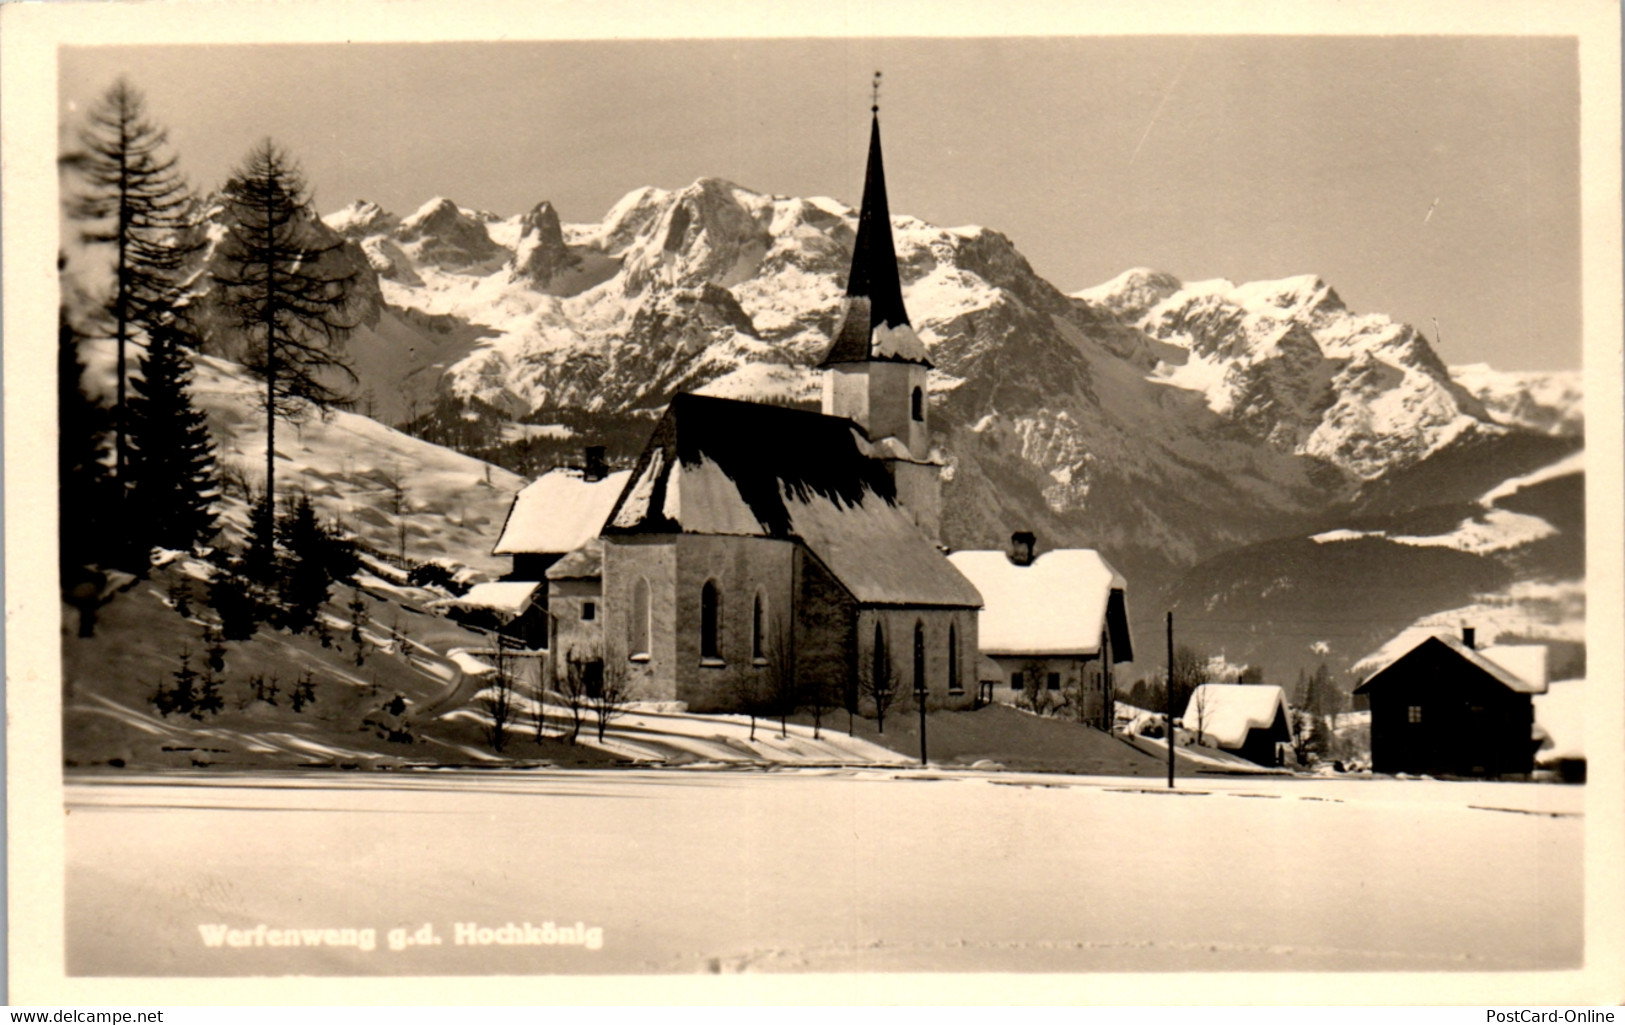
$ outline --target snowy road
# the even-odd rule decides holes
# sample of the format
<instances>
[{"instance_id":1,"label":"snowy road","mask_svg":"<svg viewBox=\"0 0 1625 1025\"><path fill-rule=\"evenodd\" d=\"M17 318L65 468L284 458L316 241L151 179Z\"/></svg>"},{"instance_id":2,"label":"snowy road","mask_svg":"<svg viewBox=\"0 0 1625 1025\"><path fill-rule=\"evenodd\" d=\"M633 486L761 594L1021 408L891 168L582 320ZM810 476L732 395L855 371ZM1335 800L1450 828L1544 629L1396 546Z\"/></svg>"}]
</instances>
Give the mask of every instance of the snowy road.
<instances>
[{"instance_id":1,"label":"snowy road","mask_svg":"<svg viewBox=\"0 0 1625 1025\"><path fill-rule=\"evenodd\" d=\"M422 773L407 775L70 776L67 791L67 970L74 975L479 974L750 971L1488 970L1577 966L1582 958L1582 788L1533 785L1255 778L1182 781L1176 794L1130 779L875 770ZM583 943L562 944L563 926L581 922ZM498 944L506 924L529 945Z\"/></svg>"}]
</instances>

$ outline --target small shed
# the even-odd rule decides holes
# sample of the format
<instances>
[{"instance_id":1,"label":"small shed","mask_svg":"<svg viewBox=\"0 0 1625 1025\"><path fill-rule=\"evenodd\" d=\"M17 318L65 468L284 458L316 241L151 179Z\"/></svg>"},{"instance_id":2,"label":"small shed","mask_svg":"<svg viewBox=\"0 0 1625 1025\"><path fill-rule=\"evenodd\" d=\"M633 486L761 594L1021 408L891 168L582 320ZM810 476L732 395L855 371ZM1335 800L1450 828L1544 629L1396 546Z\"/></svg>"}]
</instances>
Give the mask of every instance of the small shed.
<instances>
[{"instance_id":1,"label":"small shed","mask_svg":"<svg viewBox=\"0 0 1625 1025\"><path fill-rule=\"evenodd\" d=\"M542 598L544 590L540 583L525 581L499 581L477 584L462 596L439 600L430 604L446 609L449 617L475 628L501 634L529 649L543 649L546 645L547 632L546 605Z\"/></svg>"},{"instance_id":2,"label":"small shed","mask_svg":"<svg viewBox=\"0 0 1625 1025\"><path fill-rule=\"evenodd\" d=\"M1466 776L1524 775L1532 771L1537 743L1532 698L1546 692L1545 646L1499 646L1476 651L1470 630L1462 637L1430 636L1366 678L1353 692L1370 699L1372 764L1376 772Z\"/></svg>"},{"instance_id":3,"label":"small shed","mask_svg":"<svg viewBox=\"0 0 1625 1025\"><path fill-rule=\"evenodd\" d=\"M1259 765L1272 766L1279 763L1279 745L1292 743L1292 736L1284 693L1280 686L1260 684L1208 684L1197 686L1189 698L1182 721L1184 730L1199 735L1199 742L1237 755Z\"/></svg>"}]
</instances>

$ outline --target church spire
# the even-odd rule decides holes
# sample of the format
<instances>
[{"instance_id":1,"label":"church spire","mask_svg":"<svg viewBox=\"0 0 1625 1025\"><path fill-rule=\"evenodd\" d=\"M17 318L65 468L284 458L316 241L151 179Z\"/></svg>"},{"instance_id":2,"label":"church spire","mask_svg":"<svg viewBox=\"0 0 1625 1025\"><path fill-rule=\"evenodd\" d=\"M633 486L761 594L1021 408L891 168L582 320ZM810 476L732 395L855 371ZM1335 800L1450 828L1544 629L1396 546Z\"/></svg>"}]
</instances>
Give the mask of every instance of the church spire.
<instances>
[{"instance_id":1,"label":"church spire","mask_svg":"<svg viewBox=\"0 0 1625 1025\"><path fill-rule=\"evenodd\" d=\"M877 71L867 168L854 250L840 326L834 342L821 365L879 360L931 365L912 330L902 296L885 183L878 118L878 93L879 75Z\"/></svg>"}]
</instances>

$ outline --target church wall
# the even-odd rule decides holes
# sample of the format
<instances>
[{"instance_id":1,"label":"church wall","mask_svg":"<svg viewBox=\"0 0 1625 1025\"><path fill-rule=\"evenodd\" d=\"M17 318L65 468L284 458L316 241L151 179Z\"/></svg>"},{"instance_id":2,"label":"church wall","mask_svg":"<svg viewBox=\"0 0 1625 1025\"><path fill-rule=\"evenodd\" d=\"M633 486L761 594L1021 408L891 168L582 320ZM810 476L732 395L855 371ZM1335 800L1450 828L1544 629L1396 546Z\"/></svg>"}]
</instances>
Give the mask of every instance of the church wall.
<instances>
[{"instance_id":1,"label":"church wall","mask_svg":"<svg viewBox=\"0 0 1625 1025\"><path fill-rule=\"evenodd\" d=\"M594 579L552 580L547 584L550 611L548 640L550 685L555 687L566 671L567 660L573 656L584 661L602 659L603 622L606 611L602 601L600 580ZM583 619L584 608L589 601L593 607L593 619Z\"/></svg>"},{"instance_id":2,"label":"church wall","mask_svg":"<svg viewBox=\"0 0 1625 1025\"><path fill-rule=\"evenodd\" d=\"M770 657L757 660L752 655L753 598L760 590L766 602L764 655L769 655L775 622L784 624L785 643L795 646L794 632L790 621L795 543L767 538L684 534L678 537L675 584L675 641L676 697L695 712L728 711L737 707L740 689L765 683L772 668ZM707 580L715 582L721 591L720 660L702 660L700 653L700 594Z\"/></svg>"},{"instance_id":3,"label":"church wall","mask_svg":"<svg viewBox=\"0 0 1625 1025\"><path fill-rule=\"evenodd\" d=\"M623 672L633 701L678 701L677 684L675 583L677 559L676 537L669 535L634 535L606 539L604 546L602 632L606 673ZM640 577L648 582L650 601L649 651L646 658L631 659L628 649L629 628L635 583Z\"/></svg>"},{"instance_id":4,"label":"church wall","mask_svg":"<svg viewBox=\"0 0 1625 1025\"><path fill-rule=\"evenodd\" d=\"M857 606L849 594L820 561L798 546L796 552L797 628L797 669L800 680L827 685L837 704L843 707L856 696L856 634Z\"/></svg>"},{"instance_id":5,"label":"church wall","mask_svg":"<svg viewBox=\"0 0 1625 1025\"><path fill-rule=\"evenodd\" d=\"M912 390L917 387L924 393L927 387L927 369L919 364L882 361L860 364L867 369L869 378L869 414L868 429L871 439L895 437L905 442L914 458L925 458L929 449L928 418L917 421L912 419ZM928 401L922 398L922 416L927 416Z\"/></svg>"},{"instance_id":6,"label":"church wall","mask_svg":"<svg viewBox=\"0 0 1625 1025\"><path fill-rule=\"evenodd\" d=\"M871 671L875 624L880 624L887 652L902 687L911 693L895 700L891 709L913 708L914 629L917 622L924 627L925 668L928 709L963 709L972 707L977 689L978 641L976 609L869 607L859 612L857 633L859 672L866 676ZM949 647L950 623L954 629L957 652L957 687L949 687ZM863 702L864 714L873 714L872 701Z\"/></svg>"},{"instance_id":7,"label":"church wall","mask_svg":"<svg viewBox=\"0 0 1625 1025\"><path fill-rule=\"evenodd\" d=\"M868 375L866 371L869 364L843 363L830 367L824 372L822 410L824 414L850 419L867 427L869 423L870 396Z\"/></svg>"}]
</instances>

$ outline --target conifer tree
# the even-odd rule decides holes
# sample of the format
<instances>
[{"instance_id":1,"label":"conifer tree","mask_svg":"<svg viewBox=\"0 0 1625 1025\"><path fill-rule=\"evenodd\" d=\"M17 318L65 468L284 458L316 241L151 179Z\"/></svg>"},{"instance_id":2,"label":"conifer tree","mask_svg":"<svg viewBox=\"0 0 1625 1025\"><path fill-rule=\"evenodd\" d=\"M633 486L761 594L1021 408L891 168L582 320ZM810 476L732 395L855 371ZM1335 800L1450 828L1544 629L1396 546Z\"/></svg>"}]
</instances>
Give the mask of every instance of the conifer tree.
<instances>
[{"instance_id":1,"label":"conifer tree","mask_svg":"<svg viewBox=\"0 0 1625 1025\"><path fill-rule=\"evenodd\" d=\"M298 634L314 624L319 616L321 605L327 601L331 582L325 564L328 539L318 520L308 495L302 493L279 527L284 553L281 562L280 598L282 607L282 624Z\"/></svg>"},{"instance_id":2,"label":"conifer tree","mask_svg":"<svg viewBox=\"0 0 1625 1025\"><path fill-rule=\"evenodd\" d=\"M59 312L57 383L58 413L59 560L61 584L66 592L81 584L85 567L102 560L106 509L111 490L103 454L107 413L87 396L82 387L84 365L80 355L81 337L62 308Z\"/></svg>"},{"instance_id":3,"label":"conifer tree","mask_svg":"<svg viewBox=\"0 0 1625 1025\"><path fill-rule=\"evenodd\" d=\"M275 485L275 433L277 421L297 422L313 408L322 411L351 404L352 400L333 386L336 376L358 381L340 348L354 326L345 318L356 273L323 258L343 247L344 239L323 231L313 211L302 175L287 153L268 138L253 149L224 186L227 232L218 249L221 265L214 275L228 317L249 341L245 365L264 385L263 403L266 419L266 523L274 523Z\"/></svg>"},{"instance_id":4,"label":"conifer tree","mask_svg":"<svg viewBox=\"0 0 1625 1025\"><path fill-rule=\"evenodd\" d=\"M69 216L90 224L82 236L86 242L113 247L113 286L106 305L117 354L114 412L114 475L126 484L128 349L156 312L173 306L182 275L204 242L196 229L195 202L185 181L176 169L176 158L167 152L167 132L147 118L144 96L121 77L91 109L79 137L83 149L64 160L78 171L84 185L68 203Z\"/></svg>"},{"instance_id":5,"label":"conifer tree","mask_svg":"<svg viewBox=\"0 0 1625 1025\"><path fill-rule=\"evenodd\" d=\"M140 361L140 377L133 380L128 420L128 463L131 494L127 529L132 545L144 552L154 546L184 550L211 537L215 531L214 503L221 494L215 478L214 448L204 414L193 406L190 394L192 365L183 346L193 339L172 317L150 328L148 346Z\"/></svg>"}]
</instances>

